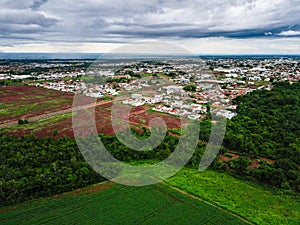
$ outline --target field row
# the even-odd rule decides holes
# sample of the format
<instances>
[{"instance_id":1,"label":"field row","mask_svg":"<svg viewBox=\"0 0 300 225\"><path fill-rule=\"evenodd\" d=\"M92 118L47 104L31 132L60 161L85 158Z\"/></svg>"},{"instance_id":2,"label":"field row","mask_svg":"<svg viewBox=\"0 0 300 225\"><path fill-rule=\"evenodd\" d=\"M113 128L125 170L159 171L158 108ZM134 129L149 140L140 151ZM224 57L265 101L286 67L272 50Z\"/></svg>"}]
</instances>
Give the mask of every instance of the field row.
<instances>
[{"instance_id":1,"label":"field row","mask_svg":"<svg viewBox=\"0 0 300 225\"><path fill-rule=\"evenodd\" d=\"M13 123L14 126L6 129L7 133L17 136L21 136L31 134L41 137L74 137L71 110L68 114L64 111L72 109L74 94L34 87L22 86L9 86L0 88L0 123L3 127L7 124ZM134 107L130 109L129 106L114 104L111 102L106 103L99 99L96 104L102 104L95 108L95 123L97 128L97 132L109 135L115 133L116 130L122 130L127 124L128 116L126 112L130 112L129 119L130 127L141 132L142 127L149 128L149 124L152 119L156 117L162 118L166 122L168 129L175 129L181 127L180 119L166 114L148 111L149 108L145 106ZM82 115L72 118L82 125L83 135L89 135L91 132L91 125L86 123L86 118L93 113L93 107L85 110ZM18 119L28 119L29 123L16 126ZM94 102L95 100L88 97L83 97L84 102ZM56 112L58 114L45 119L43 116ZM116 125L113 129L112 125L112 120ZM30 118L39 118L33 120ZM114 110L112 114L112 109Z\"/></svg>"},{"instance_id":2,"label":"field row","mask_svg":"<svg viewBox=\"0 0 300 225\"><path fill-rule=\"evenodd\" d=\"M49 90L41 88L24 86L9 86L5 87L0 87L0 123L6 123L8 122L40 115L47 113L52 112L58 111L70 108L72 105L74 95L69 93L61 92L53 90Z\"/></svg>"},{"instance_id":3,"label":"field row","mask_svg":"<svg viewBox=\"0 0 300 225\"><path fill-rule=\"evenodd\" d=\"M232 177L225 173L220 173L208 170L202 172L192 169L185 168L173 177L167 180L167 183L191 194L231 211L248 219L248 220L257 224L290 224L298 225L300 220L300 206L299 195L295 194L285 194L269 188L265 188L259 185Z\"/></svg>"},{"instance_id":4,"label":"field row","mask_svg":"<svg viewBox=\"0 0 300 225\"><path fill-rule=\"evenodd\" d=\"M31 134L41 137L74 137L72 119L75 120L80 124L83 136L89 135L92 131L90 124L86 122L86 119L92 111L94 109L85 109L85 112L79 116L75 116L72 118L72 113L69 113L56 116L38 121L7 128L6 131L10 134L17 136L21 136ZM111 114L112 102L96 107L95 112L95 123L97 128L97 132L110 135L118 131L122 131L127 123L127 119L125 115L116 113ZM141 131L141 127L149 128L149 123L153 118L158 117L162 118L166 123L166 124L169 129L180 128L181 124L180 119L169 115L155 112L148 112L146 106L141 106L132 110L129 117L129 123L130 127L138 131ZM114 128L112 125L112 120L116 125Z\"/></svg>"},{"instance_id":5,"label":"field row","mask_svg":"<svg viewBox=\"0 0 300 225\"><path fill-rule=\"evenodd\" d=\"M0 214L0 220L1 224L74 224L235 224L248 224L237 217L225 211L181 193L165 185L161 184L143 187L135 187L125 186L109 183L104 183L99 186L95 186L79 191L69 193L46 200L42 200L27 204L26 203L20 208Z\"/></svg>"}]
</instances>

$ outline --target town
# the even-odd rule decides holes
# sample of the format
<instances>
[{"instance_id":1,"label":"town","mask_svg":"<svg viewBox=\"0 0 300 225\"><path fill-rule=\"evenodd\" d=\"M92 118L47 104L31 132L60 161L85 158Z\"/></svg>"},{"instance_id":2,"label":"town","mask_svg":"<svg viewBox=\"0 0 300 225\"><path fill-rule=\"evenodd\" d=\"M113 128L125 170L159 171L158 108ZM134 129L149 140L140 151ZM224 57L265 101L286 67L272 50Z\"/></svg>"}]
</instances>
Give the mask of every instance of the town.
<instances>
[{"instance_id":1,"label":"town","mask_svg":"<svg viewBox=\"0 0 300 225\"><path fill-rule=\"evenodd\" d=\"M147 104L151 105L153 110L174 115L187 117L191 119L204 118L209 109L211 113L231 119L235 115L236 105L231 102L238 96L244 95L257 89L271 89L274 82L285 81L294 82L300 79L300 63L298 59L288 58L276 58L272 59L254 58L223 58L183 59L170 59L166 61L151 61L141 60L109 62L98 60L98 65L92 64L92 60L58 61L53 61L40 63L36 62L1 64L0 69L0 84L5 85L5 81L12 81L16 80L24 82L28 85L78 94L99 98L107 98L132 93L121 103L136 106ZM98 77L105 77L100 82L88 81L87 77ZM152 93L146 90L151 89ZM207 107L208 103L212 107Z\"/></svg>"}]
</instances>

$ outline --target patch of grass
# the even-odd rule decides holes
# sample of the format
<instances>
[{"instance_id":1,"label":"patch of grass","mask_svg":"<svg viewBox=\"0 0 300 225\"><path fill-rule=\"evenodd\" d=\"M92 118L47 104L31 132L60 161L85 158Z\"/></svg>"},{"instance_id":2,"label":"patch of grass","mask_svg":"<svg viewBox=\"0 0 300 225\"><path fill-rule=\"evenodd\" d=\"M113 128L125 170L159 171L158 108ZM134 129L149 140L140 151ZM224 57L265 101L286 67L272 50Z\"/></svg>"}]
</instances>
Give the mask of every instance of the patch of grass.
<instances>
[{"instance_id":1,"label":"patch of grass","mask_svg":"<svg viewBox=\"0 0 300 225\"><path fill-rule=\"evenodd\" d=\"M248 220L258 224L299 224L300 218L300 206L299 195L278 194L275 190L266 188L253 183L240 180L233 177L225 173L218 173L210 170L206 170L202 172L192 169L184 168L176 175L168 179L167 183L210 202L218 205L248 219Z\"/></svg>"},{"instance_id":2,"label":"patch of grass","mask_svg":"<svg viewBox=\"0 0 300 225\"><path fill-rule=\"evenodd\" d=\"M233 156L234 155L230 153L226 153L223 155L229 158L232 158Z\"/></svg>"},{"instance_id":3,"label":"patch of grass","mask_svg":"<svg viewBox=\"0 0 300 225\"><path fill-rule=\"evenodd\" d=\"M260 86L266 86L272 83L268 81L255 81L255 83L254 81L255 85Z\"/></svg>"},{"instance_id":4,"label":"patch of grass","mask_svg":"<svg viewBox=\"0 0 300 225\"><path fill-rule=\"evenodd\" d=\"M152 77L154 75L151 73L144 73L140 74L142 77Z\"/></svg>"},{"instance_id":5,"label":"patch of grass","mask_svg":"<svg viewBox=\"0 0 300 225\"><path fill-rule=\"evenodd\" d=\"M146 122L146 120L144 119L138 119L138 122L141 124L145 124Z\"/></svg>"},{"instance_id":6,"label":"patch of grass","mask_svg":"<svg viewBox=\"0 0 300 225\"><path fill-rule=\"evenodd\" d=\"M15 116L33 112L38 111L42 111L46 109L53 109L57 106L60 106L64 104L68 104L69 102L63 99L56 99L58 100L53 100L42 102L37 102L29 104L19 103L10 104L6 104L0 111L0 115L6 115L8 111L10 114Z\"/></svg>"},{"instance_id":7,"label":"patch of grass","mask_svg":"<svg viewBox=\"0 0 300 225\"><path fill-rule=\"evenodd\" d=\"M50 124L54 124L54 123L59 121L65 119L72 117L72 113L65 113L67 114L63 114L55 116L48 118L42 119L38 121L34 122L31 122L24 124L11 127L5 129L5 131L12 131L18 129L26 130L37 131L43 129L43 127L49 126Z\"/></svg>"},{"instance_id":8,"label":"patch of grass","mask_svg":"<svg viewBox=\"0 0 300 225\"><path fill-rule=\"evenodd\" d=\"M171 131L171 132L175 134L181 135L182 131L180 128L174 128L169 130Z\"/></svg>"},{"instance_id":9,"label":"patch of grass","mask_svg":"<svg viewBox=\"0 0 300 225\"><path fill-rule=\"evenodd\" d=\"M29 98L34 99L43 99L46 97L42 95L34 95ZM28 100L28 97L21 97L20 100ZM22 94L21 92L20 94Z\"/></svg>"},{"instance_id":10,"label":"patch of grass","mask_svg":"<svg viewBox=\"0 0 300 225\"><path fill-rule=\"evenodd\" d=\"M148 113L157 112L159 112L152 109L149 109L145 111Z\"/></svg>"}]
</instances>

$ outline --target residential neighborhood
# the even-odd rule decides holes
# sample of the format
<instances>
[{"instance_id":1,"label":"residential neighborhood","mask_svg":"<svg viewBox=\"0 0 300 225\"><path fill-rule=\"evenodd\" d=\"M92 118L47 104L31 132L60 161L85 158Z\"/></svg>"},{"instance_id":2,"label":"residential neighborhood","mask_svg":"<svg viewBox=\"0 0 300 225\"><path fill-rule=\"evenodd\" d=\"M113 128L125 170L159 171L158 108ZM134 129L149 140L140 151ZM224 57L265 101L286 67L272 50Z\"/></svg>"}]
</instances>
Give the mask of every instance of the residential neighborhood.
<instances>
[{"instance_id":1,"label":"residential neighborhood","mask_svg":"<svg viewBox=\"0 0 300 225\"><path fill-rule=\"evenodd\" d=\"M84 95L97 98L120 96L126 95L126 99L121 102L133 106L150 105L153 110L178 116L184 116L190 119L197 119L205 117L208 103L210 107L210 112L230 119L235 116L236 105L232 103L233 99L259 89L271 90L273 82L285 81L294 82L300 79L299 64L298 59L288 58L270 58L266 59L228 58L186 59L182 58L163 61L127 60L112 62L104 61L90 62L89 67L83 67L87 63L83 61L73 61L45 63L37 63L6 65L0 65L0 79L2 83L8 80L21 80L25 82L29 81L27 85ZM91 78L98 78L94 81L88 80ZM47 67L47 73L42 72ZM97 80L100 76L104 79Z\"/></svg>"}]
</instances>

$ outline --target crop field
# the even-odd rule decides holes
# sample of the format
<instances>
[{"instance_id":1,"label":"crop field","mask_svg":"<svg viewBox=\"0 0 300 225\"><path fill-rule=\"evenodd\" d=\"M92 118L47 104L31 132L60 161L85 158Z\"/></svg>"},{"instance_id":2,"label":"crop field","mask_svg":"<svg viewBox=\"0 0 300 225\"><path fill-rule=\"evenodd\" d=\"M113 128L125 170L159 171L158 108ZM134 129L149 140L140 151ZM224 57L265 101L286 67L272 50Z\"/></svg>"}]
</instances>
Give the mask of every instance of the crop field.
<instances>
[{"instance_id":1,"label":"crop field","mask_svg":"<svg viewBox=\"0 0 300 225\"><path fill-rule=\"evenodd\" d=\"M173 189L168 186L163 184L141 187L137 187L123 186L109 182L105 182L94 186L46 199L42 199L25 203L15 208L3 209L0 215L0 223L8 225L11 224L102 224L196 224L248 224L247 222L232 214L221 209Z\"/></svg>"},{"instance_id":2,"label":"crop field","mask_svg":"<svg viewBox=\"0 0 300 225\"><path fill-rule=\"evenodd\" d=\"M268 188L235 178L225 173L219 173L211 170L207 170L200 172L198 170L185 168L177 174L167 180L167 183L178 188L219 206L231 211L248 219L248 220L257 224L281 224L298 225L300 220L300 201L299 197L296 193L287 194Z\"/></svg>"},{"instance_id":3,"label":"crop field","mask_svg":"<svg viewBox=\"0 0 300 225\"><path fill-rule=\"evenodd\" d=\"M43 88L24 86L9 86L5 87L0 87L0 123L3 123L24 118L26 118L44 114L69 108L72 106L73 94L52 90L43 89Z\"/></svg>"}]
</instances>

